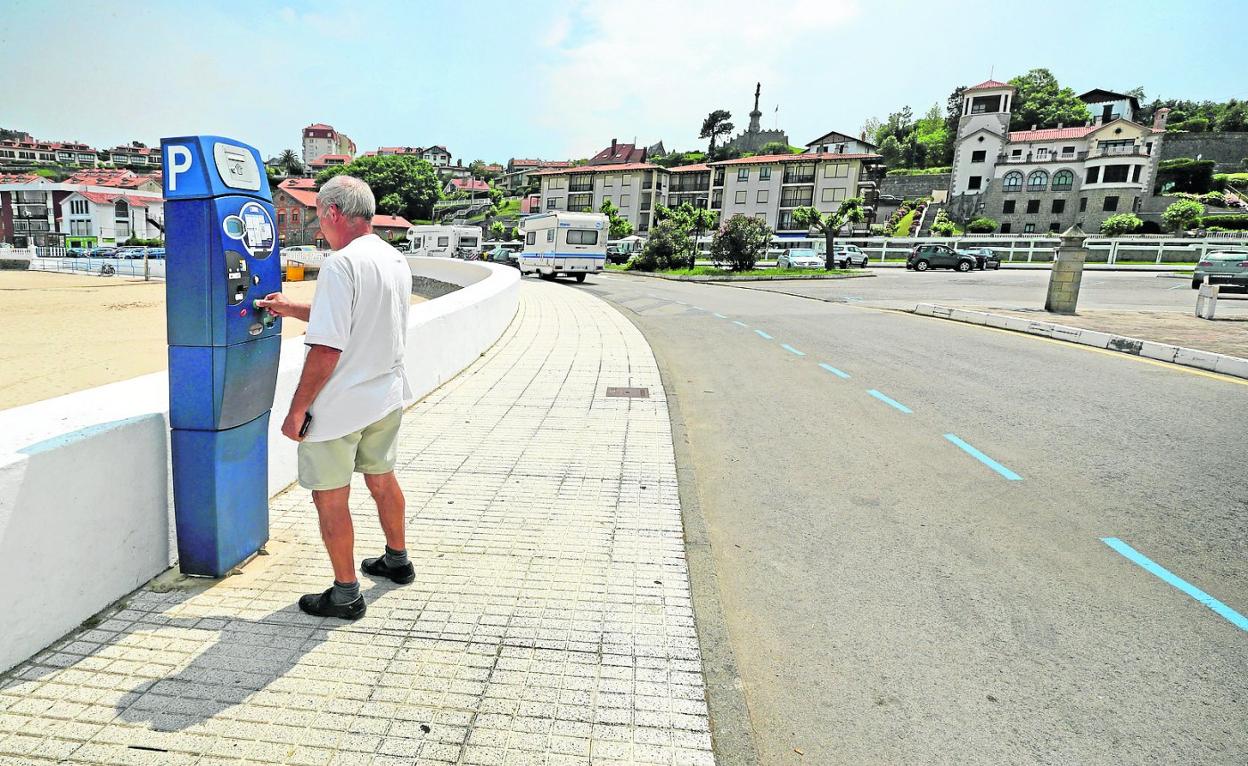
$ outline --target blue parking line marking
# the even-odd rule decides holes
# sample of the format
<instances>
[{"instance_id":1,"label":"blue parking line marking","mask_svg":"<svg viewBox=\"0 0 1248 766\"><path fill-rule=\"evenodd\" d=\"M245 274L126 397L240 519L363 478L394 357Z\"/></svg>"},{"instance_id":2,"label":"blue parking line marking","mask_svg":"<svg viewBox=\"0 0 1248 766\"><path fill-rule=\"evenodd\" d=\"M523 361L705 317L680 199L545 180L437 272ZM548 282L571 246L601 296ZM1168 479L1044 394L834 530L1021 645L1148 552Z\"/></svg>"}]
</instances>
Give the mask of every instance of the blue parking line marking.
<instances>
[{"instance_id":1,"label":"blue parking line marking","mask_svg":"<svg viewBox=\"0 0 1248 766\"><path fill-rule=\"evenodd\" d=\"M755 332L761 337L765 339L769 340L773 339L772 336L761 330L756 329Z\"/></svg>"},{"instance_id":2,"label":"blue parking line marking","mask_svg":"<svg viewBox=\"0 0 1248 766\"><path fill-rule=\"evenodd\" d=\"M872 389L867 392L868 394L881 401L891 406L905 414L912 414L912 410L898 402L876 390Z\"/></svg>"},{"instance_id":3,"label":"blue parking line marking","mask_svg":"<svg viewBox=\"0 0 1248 766\"><path fill-rule=\"evenodd\" d=\"M726 316L719 313L714 313L714 316L721 319L727 319L727 317Z\"/></svg>"},{"instance_id":4,"label":"blue parking line marking","mask_svg":"<svg viewBox=\"0 0 1248 766\"><path fill-rule=\"evenodd\" d=\"M1121 555L1175 588L1190 596L1242 630L1248 631L1248 618L1198 588L1175 575L1137 551L1118 538L1107 537L1100 540Z\"/></svg>"},{"instance_id":5,"label":"blue parking line marking","mask_svg":"<svg viewBox=\"0 0 1248 766\"><path fill-rule=\"evenodd\" d=\"M782 344L782 348L798 356L805 356L806 354L800 351L788 344Z\"/></svg>"},{"instance_id":6,"label":"blue parking line marking","mask_svg":"<svg viewBox=\"0 0 1248 766\"><path fill-rule=\"evenodd\" d=\"M733 323L739 325L743 327L748 327L748 325L738 320L733 320Z\"/></svg>"},{"instance_id":7,"label":"blue parking line marking","mask_svg":"<svg viewBox=\"0 0 1248 766\"><path fill-rule=\"evenodd\" d=\"M826 363L820 363L819 366L829 372L843 379L849 379L850 375Z\"/></svg>"},{"instance_id":8,"label":"blue parking line marking","mask_svg":"<svg viewBox=\"0 0 1248 766\"><path fill-rule=\"evenodd\" d=\"M1021 481L1022 477L986 455L952 433L944 435L946 439L1005 478L1012 481Z\"/></svg>"}]
</instances>

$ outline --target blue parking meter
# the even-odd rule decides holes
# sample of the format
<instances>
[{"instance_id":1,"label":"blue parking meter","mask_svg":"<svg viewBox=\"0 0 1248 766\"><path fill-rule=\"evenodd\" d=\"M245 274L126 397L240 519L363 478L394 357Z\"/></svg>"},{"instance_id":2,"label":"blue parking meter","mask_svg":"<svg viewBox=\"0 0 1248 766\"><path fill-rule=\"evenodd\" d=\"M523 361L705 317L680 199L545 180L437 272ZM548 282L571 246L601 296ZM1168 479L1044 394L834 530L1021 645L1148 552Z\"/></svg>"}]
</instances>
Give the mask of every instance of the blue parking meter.
<instances>
[{"instance_id":1,"label":"blue parking meter","mask_svg":"<svg viewBox=\"0 0 1248 766\"><path fill-rule=\"evenodd\" d=\"M254 303L282 287L274 211L265 167L256 149L234 140L212 136L162 138L165 209L167 330L169 349L170 420L176 531L181 572L219 578L260 549L268 538L268 427L278 369L282 322Z\"/></svg>"}]
</instances>

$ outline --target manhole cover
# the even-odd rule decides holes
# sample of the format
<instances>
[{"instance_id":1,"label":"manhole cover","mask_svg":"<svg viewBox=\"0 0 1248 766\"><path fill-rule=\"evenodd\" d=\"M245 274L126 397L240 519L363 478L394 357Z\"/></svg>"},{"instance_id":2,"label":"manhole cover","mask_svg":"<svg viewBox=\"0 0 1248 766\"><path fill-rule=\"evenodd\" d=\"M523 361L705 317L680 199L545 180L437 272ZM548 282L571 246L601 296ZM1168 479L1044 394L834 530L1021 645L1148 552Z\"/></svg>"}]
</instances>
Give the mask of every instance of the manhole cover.
<instances>
[{"instance_id":1,"label":"manhole cover","mask_svg":"<svg viewBox=\"0 0 1248 766\"><path fill-rule=\"evenodd\" d=\"M649 398L649 389L640 387L607 387L605 396L610 397L635 398Z\"/></svg>"}]
</instances>

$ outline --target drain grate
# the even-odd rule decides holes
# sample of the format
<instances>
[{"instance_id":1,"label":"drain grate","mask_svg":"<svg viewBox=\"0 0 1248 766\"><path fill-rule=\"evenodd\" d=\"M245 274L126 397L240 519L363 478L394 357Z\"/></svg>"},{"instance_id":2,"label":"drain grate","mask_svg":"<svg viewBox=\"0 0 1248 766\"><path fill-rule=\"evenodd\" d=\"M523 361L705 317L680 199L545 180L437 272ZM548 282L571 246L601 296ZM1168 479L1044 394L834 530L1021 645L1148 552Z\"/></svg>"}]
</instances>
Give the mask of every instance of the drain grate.
<instances>
[{"instance_id":1,"label":"drain grate","mask_svg":"<svg viewBox=\"0 0 1248 766\"><path fill-rule=\"evenodd\" d=\"M606 397L635 398L649 398L649 389L641 387L608 387L606 390Z\"/></svg>"}]
</instances>

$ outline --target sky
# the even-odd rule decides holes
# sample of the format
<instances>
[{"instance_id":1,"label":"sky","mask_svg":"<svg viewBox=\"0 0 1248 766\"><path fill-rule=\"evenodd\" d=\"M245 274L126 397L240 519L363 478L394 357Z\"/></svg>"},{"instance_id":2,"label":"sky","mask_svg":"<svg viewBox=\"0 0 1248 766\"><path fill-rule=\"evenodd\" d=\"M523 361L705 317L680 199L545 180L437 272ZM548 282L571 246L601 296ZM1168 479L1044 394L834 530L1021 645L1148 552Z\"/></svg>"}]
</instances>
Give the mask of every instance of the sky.
<instances>
[{"instance_id":1,"label":"sky","mask_svg":"<svg viewBox=\"0 0 1248 766\"><path fill-rule=\"evenodd\" d=\"M1148 98L1248 99L1248 76L1234 63L1248 22L1248 0L1209 5L1141 0L1128 4L1090 0L920 2L893 0L650 0L385 2L322 0L308 3L249 1L74 2L0 0L0 127L22 129L44 140L80 140L102 149L137 139L154 146L162 136L217 133L256 145L266 157L300 145L303 126L325 122L355 139L360 152L378 147L445 145L456 158L504 162L510 157L586 158L616 140L683 150L706 148L697 131L709 111L726 108L738 130L747 127L756 82L762 83L763 126L783 128L798 146L832 129L856 135L865 121L910 106L919 115L957 87L1046 67L1074 90L1144 88Z\"/></svg>"}]
</instances>

